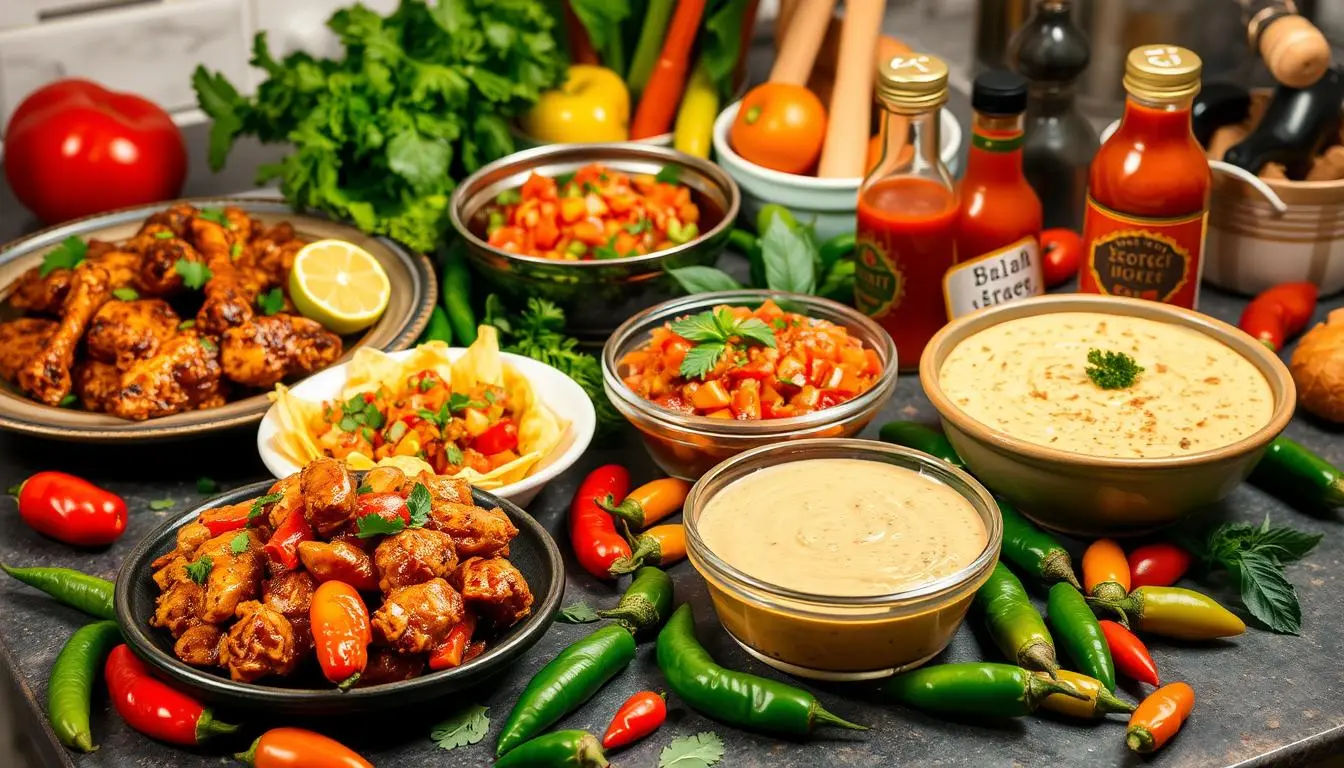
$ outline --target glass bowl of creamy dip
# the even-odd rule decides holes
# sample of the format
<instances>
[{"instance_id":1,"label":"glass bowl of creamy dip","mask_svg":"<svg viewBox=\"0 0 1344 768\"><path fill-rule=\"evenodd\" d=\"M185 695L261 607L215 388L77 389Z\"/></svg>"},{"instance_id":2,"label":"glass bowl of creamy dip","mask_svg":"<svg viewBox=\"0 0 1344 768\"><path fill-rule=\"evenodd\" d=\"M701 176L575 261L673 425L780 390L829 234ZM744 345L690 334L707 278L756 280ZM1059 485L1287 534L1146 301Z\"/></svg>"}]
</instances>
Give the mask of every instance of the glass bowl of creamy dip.
<instances>
[{"instance_id":1,"label":"glass bowl of creamy dip","mask_svg":"<svg viewBox=\"0 0 1344 768\"><path fill-rule=\"evenodd\" d=\"M966 316L947 325L929 342L919 364L921 385L940 416L947 436L970 472L1041 525L1080 537L1139 535L1175 523L1188 512L1222 499L1247 477L1267 446L1289 423L1297 398L1289 369L1265 345L1235 327L1200 313L1152 301L1084 294L1057 294L1001 305Z\"/></svg>"},{"instance_id":2,"label":"glass bowl of creamy dip","mask_svg":"<svg viewBox=\"0 0 1344 768\"><path fill-rule=\"evenodd\" d=\"M705 580L717 614L726 631L753 656L783 671L807 678L840 681L877 679L922 665L943 650L961 623L977 591L997 563L1002 539L1002 518L990 493L966 472L913 449L868 440L825 438L792 441L751 449L717 465L698 480L686 500L684 517L689 560Z\"/></svg>"},{"instance_id":3,"label":"glass bowl of creamy dip","mask_svg":"<svg viewBox=\"0 0 1344 768\"><path fill-rule=\"evenodd\" d=\"M889 334L869 318L851 307L821 297L765 290L745 289L697 294L665 302L630 318L609 337L602 354L603 385L610 402L640 433L652 458L667 474L692 481L723 460L749 449L786 440L825 437L852 437L864 428L890 396L897 378L897 352ZM749 336L730 335L728 345L715 341L712 321L706 334L687 340L670 333L677 321L724 312L738 313L730 323L753 322L759 332ZM700 374L687 376L677 371L674 362L717 346L725 351ZM718 410L703 405L701 397L712 390L717 394Z\"/></svg>"}]
</instances>

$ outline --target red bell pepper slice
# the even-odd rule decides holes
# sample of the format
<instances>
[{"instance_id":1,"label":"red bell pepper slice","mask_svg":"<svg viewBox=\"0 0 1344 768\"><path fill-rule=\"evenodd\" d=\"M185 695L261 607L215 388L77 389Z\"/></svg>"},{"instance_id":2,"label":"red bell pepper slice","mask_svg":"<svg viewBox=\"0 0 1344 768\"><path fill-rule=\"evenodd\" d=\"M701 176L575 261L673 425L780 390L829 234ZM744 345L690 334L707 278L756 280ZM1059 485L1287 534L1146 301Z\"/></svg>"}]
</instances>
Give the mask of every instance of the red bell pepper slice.
<instances>
[{"instance_id":1,"label":"red bell pepper slice","mask_svg":"<svg viewBox=\"0 0 1344 768\"><path fill-rule=\"evenodd\" d=\"M270 561L281 565L287 570L293 570L299 566L298 547L301 542L314 540L313 530L305 518L302 507L292 510L286 519L275 531L263 550Z\"/></svg>"}]
</instances>

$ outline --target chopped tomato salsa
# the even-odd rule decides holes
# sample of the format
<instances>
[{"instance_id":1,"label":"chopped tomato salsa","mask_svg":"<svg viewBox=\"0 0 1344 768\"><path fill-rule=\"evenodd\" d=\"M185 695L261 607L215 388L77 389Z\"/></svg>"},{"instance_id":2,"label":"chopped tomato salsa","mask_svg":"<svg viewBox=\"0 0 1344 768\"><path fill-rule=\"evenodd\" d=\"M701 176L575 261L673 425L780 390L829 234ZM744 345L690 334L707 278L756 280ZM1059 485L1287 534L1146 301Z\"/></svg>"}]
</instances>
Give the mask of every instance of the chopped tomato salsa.
<instances>
[{"instance_id":1,"label":"chopped tomato salsa","mask_svg":"<svg viewBox=\"0 0 1344 768\"><path fill-rule=\"evenodd\" d=\"M520 188L502 191L484 211L488 244L514 254L562 260L614 259L647 254L684 244L698 236L699 208L692 202L689 187L649 174L628 174L591 163L573 174L553 178L533 173Z\"/></svg>"},{"instance_id":2,"label":"chopped tomato salsa","mask_svg":"<svg viewBox=\"0 0 1344 768\"><path fill-rule=\"evenodd\" d=\"M624 381L633 391L662 407L687 414L738 420L787 418L839 405L872 388L883 370L879 356L839 324L784 311L770 300L753 310L745 307L716 307L698 327L700 317L684 318L654 330L647 345L625 355L620 364Z\"/></svg>"}]
</instances>

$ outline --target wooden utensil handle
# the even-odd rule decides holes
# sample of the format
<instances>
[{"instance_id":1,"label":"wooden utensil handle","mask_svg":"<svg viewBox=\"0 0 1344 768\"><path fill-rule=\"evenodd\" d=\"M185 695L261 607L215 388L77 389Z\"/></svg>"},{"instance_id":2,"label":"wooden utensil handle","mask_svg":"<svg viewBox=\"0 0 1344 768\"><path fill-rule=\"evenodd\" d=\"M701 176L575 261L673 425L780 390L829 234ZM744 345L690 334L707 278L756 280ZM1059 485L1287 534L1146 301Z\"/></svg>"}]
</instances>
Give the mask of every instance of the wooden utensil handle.
<instances>
[{"instance_id":1,"label":"wooden utensil handle","mask_svg":"<svg viewBox=\"0 0 1344 768\"><path fill-rule=\"evenodd\" d=\"M805 85L812 69L830 18L833 12L836 0L798 0L797 7L793 12L775 63L769 77L769 81Z\"/></svg>"},{"instance_id":2,"label":"wooden utensil handle","mask_svg":"<svg viewBox=\"0 0 1344 768\"><path fill-rule=\"evenodd\" d=\"M1257 47L1262 59L1272 75L1280 83L1291 88L1304 88L1316 83L1331 64L1331 53L1328 41L1316 26L1307 18L1294 14L1270 15L1261 21L1251 20L1253 33L1258 38Z\"/></svg>"}]
</instances>

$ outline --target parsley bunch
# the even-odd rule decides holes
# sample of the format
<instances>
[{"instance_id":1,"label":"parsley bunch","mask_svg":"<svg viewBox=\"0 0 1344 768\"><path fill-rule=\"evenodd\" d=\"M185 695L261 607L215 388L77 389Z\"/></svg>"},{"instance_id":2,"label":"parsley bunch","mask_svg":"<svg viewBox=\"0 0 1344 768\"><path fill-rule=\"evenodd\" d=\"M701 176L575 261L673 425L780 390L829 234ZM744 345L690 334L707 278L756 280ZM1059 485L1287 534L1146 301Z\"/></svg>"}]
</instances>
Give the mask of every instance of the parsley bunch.
<instances>
[{"instance_id":1,"label":"parsley bunch","mask_svg":"<svg viewBox=\"0 0 1344 768\"><path fill-rule=\"evenodd\" d=\"M1133 385L1139 374L1146 370L1129 355L1119 352L1091 349L1087 354L1086 374L1099 388L1107 390L1124 389Z\"/></svg>"},{"instance_id":2,"label":"parsley bunch","mask_svg":"<svg viewBox=\"0 0 1344 768\"><path fill-rule=\"evenodd\" d=\"M255 38L251 63L267 74L253 97L244 97L222 75L197 68L192 80L200 108L213 119L209 155L210 167L219 171L238 136L254 136L264 143L288 143L295 149L278 164L262 168L259 181L278 179L287 201L301 209L315 209L352 222L365 231L388 236L422 252L432 252L449 231L448 199L458 179L515 150L509 122L536 102L541 92L564 82L566 62L552 34L555 21L544 0L441 0L403 0L389 17L358 4L337 11L326 23L346 49L341 58L319 59L300 51L278 60L270 53L264 33Z\"/></svg>"},{"instance_id":3,"label":"parsley bunch","mask_svg":"<svg viewBox=\"0 0 1344 768\"><path fill-rule=\"evenodd\" d=\"M680 366L680 375L690 378L703 378L716 367L727 352L743 350L750 342L773 348L777 345L773 330L758 318L752 317L737 319L727 307L720 307L712 311L708 310L679 320L671 324L671 331L695 344L686 354Z\"/></svg>"}]
</instances>

